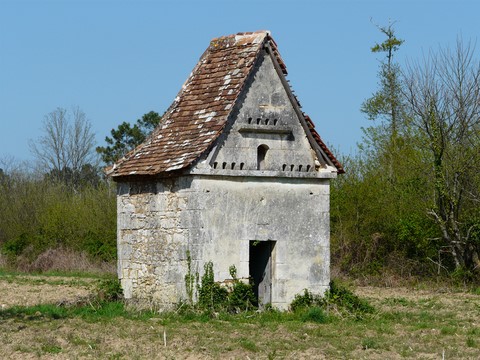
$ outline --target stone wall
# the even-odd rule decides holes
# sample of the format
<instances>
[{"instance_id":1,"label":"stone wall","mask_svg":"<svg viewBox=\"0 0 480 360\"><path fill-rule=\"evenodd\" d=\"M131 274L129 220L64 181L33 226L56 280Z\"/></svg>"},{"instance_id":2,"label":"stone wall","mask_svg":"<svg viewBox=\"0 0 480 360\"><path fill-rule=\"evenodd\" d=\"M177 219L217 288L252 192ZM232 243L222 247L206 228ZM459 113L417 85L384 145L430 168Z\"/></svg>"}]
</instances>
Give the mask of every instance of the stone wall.
<instances>
[{"instance_id":1,"label":"stone wall","mask_svg":"<svg viewBox=\"0 0 480 360\"><path fill-rule=\"evenodd\" d=\"M276 241L272 257L272 305L285 309L296 294L306 288L316 293L323 293L329 282L329 179L290 179L194 175L149 185L139 190L134 184L119 183L118 210L118 236L119 274L126 298L143 305L153 304L166 309L186 296L184 277L186 273L186 251L191 251L194 271L202 272L204 262L213 261L216 280L221 281L230 278L228 271L230 265L235 265L240 278L249 278L249 247L251 241Z\"/></svg>"},{"instance_id":2,"label":"stone wall","mask_svg":"<svg viewBox=\"0 0 480 360\"><path fill-rule=\"evenodd\" d=\"M233 112L235 118L228 129L224 133L210 159L210 166L215 169L238 170L258 170L258 146L264 146L267 150L262 170L270 171L295 172L315 172L319 164L309 142L295 110L274 66L271 56L264 51L255 67L242 95Z\"/></svg>"}]
</instances>

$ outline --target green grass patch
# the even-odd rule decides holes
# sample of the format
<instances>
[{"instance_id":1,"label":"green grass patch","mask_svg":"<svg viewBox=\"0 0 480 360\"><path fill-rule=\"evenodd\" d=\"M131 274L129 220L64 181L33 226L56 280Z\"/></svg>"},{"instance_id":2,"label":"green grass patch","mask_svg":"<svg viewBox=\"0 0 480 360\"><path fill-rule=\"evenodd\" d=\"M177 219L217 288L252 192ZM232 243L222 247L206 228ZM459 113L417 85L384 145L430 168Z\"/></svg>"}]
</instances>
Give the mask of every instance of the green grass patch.
<instances>
[{"instance_id":1,"label":"green grass patch","mask_svg":"<svg viewBox=\"0 0 480 360\"><path fill-rule=\"evenodd\" d=\"M42 352L47 353L53 354L57 354L61 352L62 350L63 349L59 346L54 344L43 344L41 347Z\"/></svg>"},{"instance_id":2,"label":"green grass patch","mask_svg":"<svg viewBox=\"0 0 480 360\"><path fill-rule=\"evenodd\" d=\"M370 349L374 349L378 348L378 343L376 339L375 338L367 337L362 340L362 348L365 350Z\"/></svg>"},{"instance_id":3,"label":"green grass patch","mask_svg":"<svg viewBox=\"0 0 480 360\"><path fill-rule=\"evenodd\" d=\"M454 335L456 332L456 327L449 326L445 326L440 328L440 333L443 335Z\"/></svg>"},{"instance_id":4,"label":"green grass patch","mask_svg":"<svg viewBox=\"0 0 480 360\"><path fill-rule=\"evenodd\" d=\"M252 352L256 352L258 351L258 347L257 346L252 340L244 338L243 338L239 340L239 342L240 346L245 349Z\"/></svg>"},{"instance_id":5,"label":"green grass patch","mask_svg":"<svg viewBox=\"0 0 480 360\"><path fill-rule=\"evenodd\" d=\"M476 295L480 295L480 287L477 287L473 288L471 292Z\"/></svg>"},{"instance_id":6,"label":"green grass patch","mask_svg":"<svg viewBox=\"0 0 480 360\"><path fill-rule=\"evenodd\" d=\"M311 322L323 324L327 323L329 321L329 317L327 316L322 308L318 307L311 307L306 310L301 316L302 321L307 322Z\"/></svg>"},{"instance_id":7,"label":"green grass patch","mask_svg":"<svg viewBox=\"0 0 480 360\"><path fill-rule=\"evenodd\" d=\"M60 319L65 318L69 316L71 311L67 308L49 304L45 304L43 305L39 305L24 307L26 306L15 306L5 309L0 310L0 319L10 319L33 320L38 320L47 318L52 319Z\"/></svg>"},{"instance_id":8,"label":"green grass patch","mask_svg":"<svg viewBox=\"0 0 480 360\"><path fill-rule=\"evenodd\" d=\"M466 343L467 347L474 348L478 347L477 346L477 341L473 338L469 336L470 337L467 337Z\"/></svg>"},{"instance_id":9,"label":"green grass patch","mask_svg":"<svg viewBox=\"0 0 480 360\"><path fill-rule=\"evenodd\" d=\"M468 335L480 336L480 328L476 327L475 327L471 329L467 332L467 336Z\"/></svg>"}]
</instances>

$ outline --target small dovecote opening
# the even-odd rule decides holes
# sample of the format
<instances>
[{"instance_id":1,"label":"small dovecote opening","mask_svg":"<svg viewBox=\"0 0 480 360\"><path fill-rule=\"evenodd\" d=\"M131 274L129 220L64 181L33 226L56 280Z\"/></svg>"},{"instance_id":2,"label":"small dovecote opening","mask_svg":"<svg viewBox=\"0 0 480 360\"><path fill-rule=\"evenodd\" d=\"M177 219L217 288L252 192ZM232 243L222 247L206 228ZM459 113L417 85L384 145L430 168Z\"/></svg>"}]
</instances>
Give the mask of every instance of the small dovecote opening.
<instances>
[{"instance_id":1,"label":"small dovecote opening","mask_svg":"<svg viewBox=\"0 0 480 360\"><path fill-rule=\"evenodd\" d=\"M250 116L248 119L248 124L251 124L252 123L252 119Z\"/></svg>"},{"instance_id":2,"label":"small dovecote opening","mask_svg":"<svg viewBox=\"0 0 480 360\"><path fill-rule=\"evenodd\" d=\"M286 164L283 164L282 169L284 172L286 170L287 166Z\"/></svg>"},{"instance_id":3,"label":"small dovecote opening","mask_svg":"<svg viewBox=\"0 0 480 360\"><path fill-rule=\"evenodd\" d=\"M306 167L306 171L309 172L311 167L311 165L307 165Z\"/></svg>"},{"instance_id":4,"label":"small dovecote opening","mask_svg":"<svg viewBox=\"0 0 480 360\"><path fill-rule=\"evenodd\" d=\"M240 170L243 170L244 166L244 165L243 161L241 164L240 162Z\"/></svg>"},{"instance_id":5,"label":"small dovecote opening","mask_svg":"<svg viewBox=\"0 0 480 360\"><path fill-rule=\"evenodd\" d=\"M234 161L231 165L231 169L234 170L235 168L236 163Z\"/></svg>"},{"instance_id":6,"label":"small dovecote opening","mask_svg":"<svg viewBox=\"0 0 480 360\"><path fill-rule=\"evenodd\" d=\"M269 148L267 145L261 144L263 145L258 146L257 151L257 170L264 170L265 168L265 162L266 156Z\"/></svg>"},{"instance_id":7,"label":"small dovecote opening","mask_svg":"<svg viewBox=\"0 0 480 360\"><path fill-rule=\"evenodd\" d=\"M228 163L224 162L222 164L222 169L226 169L227 164Z\"/></svg>"},{"instance_id":8,"label":"small dovecote opening","mask_svg":"<svg viewBox=\"0 0 480 360\"><path fill-rule=\"evenodd\" d=\"M214 162L213 164L213 168L216 169L218 165L218 162Z\"/></svg>"}]
</instances>

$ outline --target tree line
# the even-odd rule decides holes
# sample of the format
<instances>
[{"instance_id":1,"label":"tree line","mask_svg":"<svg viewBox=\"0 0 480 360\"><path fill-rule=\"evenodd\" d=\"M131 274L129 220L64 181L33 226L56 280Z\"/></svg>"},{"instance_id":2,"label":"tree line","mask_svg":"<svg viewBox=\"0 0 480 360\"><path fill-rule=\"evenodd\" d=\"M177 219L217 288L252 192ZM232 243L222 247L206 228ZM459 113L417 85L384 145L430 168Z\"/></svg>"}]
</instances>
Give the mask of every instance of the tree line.
<instances>
[{"instance_id":1,"label":"tree line","mask_svg":"<svg viewBox=\"0 0 480 360\"><path fill-rule=\"evenodd\" d=\"M474 45L459 38L453 48L443 47L431 51L419 61L410 62L401 67L394 59L404 42L395 35L394 27L378 27L386 40L372 47L372 52L383 54L378 73L379 89L361 105L361 111L372 121L372 125L365 129L363 141L358 147L358 155L343 158L347 173L332 184L332 241L334 261L342 269L349 272L378 273L391 268L397 273L423 275L441 274L469 279L479 279L480 269L480 146L480 63L476 57Z\"/></svg>"},{"instance_id":2,"label":"tree line","mask_svg":"<svg viewBox=\"0 0 480 360\"><path fill-rule=\"evenodd\" d=\"M34 264L42 255L52 249L62 248L79 253L86 253L93 261L114 262L116 258L116 187L103 175L103 168L123 156L143 141L148 134L159 122L160 116L152 111L144 115L133 124L124 122L105 139L107 146L97 148L91 124L86 115L81 109L75 107L70 110L58 108L45 115L40 137L30 142L30 150L36 160L34 168L21 165L10 159L0 159L0 251L9 266L25 269L35 268Z\"/></svg>"},{"instance_id":3,"label":"tree line","mask_svg":"<svg viewBox=\"0 0 480 360\"><path fill-rule=\"evenodd\" d=\"M480 66L473 44L459 39L453 48L445 47L430 52L420 60L400 65L395 59L404 44L391 25L379 28L384 40L371 48L372 52L381 58L378 74L378 90L361 104L360 109L371 121L371 125L364 129L364 136L355 155L340 155L347 173L332 181L331 198L331 245L333 266L350 275L381 274L389 272L403 276L452 276L467 280L480 280ZM103 176L102 168L114 162L143 141L161 120L161 116L151 110L134 123L123 122L106 137L104 146L96 146L90 122L82 110L58 108L45 116L41 136L30 144L37 165L34 171L4 162L0 167L0 250L11 264L32 261L47 249L61 247L87 252L92 258L113 262L116 257L116 220L115 187Z\"/></svg>"}]
</instances>

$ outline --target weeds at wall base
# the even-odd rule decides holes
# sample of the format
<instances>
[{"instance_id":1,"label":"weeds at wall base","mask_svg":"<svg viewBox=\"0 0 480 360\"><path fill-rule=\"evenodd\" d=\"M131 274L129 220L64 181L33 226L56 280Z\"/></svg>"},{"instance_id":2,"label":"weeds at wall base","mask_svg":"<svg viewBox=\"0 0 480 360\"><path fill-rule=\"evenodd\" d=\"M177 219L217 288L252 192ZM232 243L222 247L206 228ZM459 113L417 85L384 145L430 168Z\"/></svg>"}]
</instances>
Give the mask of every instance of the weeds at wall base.
<instances>
[{"instance_id":1,"label":"weeds at wall base","mask_svg":"<svg viewBox=\"0 0 480 360\"><path fill-rule=\"evenodd\" d=\"M200 276L198 272L192 273L191 256L188 249L186 254L187 264L187 272L184 278L187 297L187 301L181 302L177 308L177 312L190 311L196 311L202 313L209 313L213 316L220 312L238 313L251 310L256 310L258 301L254 294L252 284L246 284L237 278L237 271L234 265L230 266L229 271L232 280L228 287L223 286L214 280L213 262L209 261L204 264L204 272L200 280Z\"/></svg>"}]
</instances>

